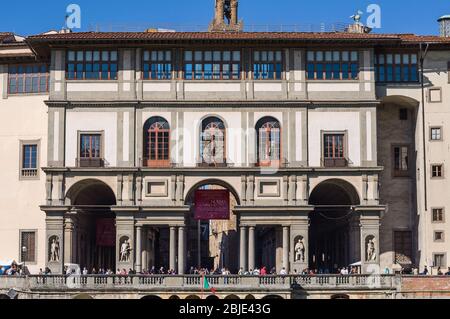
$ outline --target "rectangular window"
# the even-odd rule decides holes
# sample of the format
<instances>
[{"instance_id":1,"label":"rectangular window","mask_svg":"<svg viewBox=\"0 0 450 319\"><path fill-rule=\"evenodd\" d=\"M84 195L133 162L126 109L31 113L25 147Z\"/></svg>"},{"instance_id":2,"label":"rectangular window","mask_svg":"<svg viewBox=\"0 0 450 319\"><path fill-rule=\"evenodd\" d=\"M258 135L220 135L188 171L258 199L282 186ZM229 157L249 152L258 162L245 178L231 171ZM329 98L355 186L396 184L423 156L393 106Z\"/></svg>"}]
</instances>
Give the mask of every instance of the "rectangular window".
<instances>
[{"instance_id":1,"label":"rectangular window","mask_svg":"<svg viewBox=\"0 0 450 319\"><path fill-rule=\"evenodd\" d=\"M323 135L323 161L325 167L343 167L347 166L347 161L345 155L345 134L330 134L328 133Z\"/></svg>"},{"instance_id":2,"label":"rectangular window","mask_svg":"<svg viewBox=\"0 0 450 319\"><path fill-rule=\"evenodd\" d=\"M432 178L439 178L443 177L443 165L441 164L435 164L431 166L432 174Z\"/></svg>"},{"instance_id":3,"label":"rectangular window","mask_svg":"<svg viewBox=\"0 0 450 319\"><path fill-rule=\"evenodd\" d=\"M434 241L437 242L444 242L445 240L444 236L444 232L442 231L435 231L434 234Z\"/></svg>"},{"instance_id":4,"label":"rectangular window","mask_svg":"<svg viewBox=\"0 0 450 319\"><path fill-rule=\"evenodd\" d=\"M445 221L444 210L443 208L433 208L432 211L432 222L435 223L442 223Z\"/></svg>"},{"instance_id":5,"label":"rectangular window","mask_svg":"<svg viewBox=\"0 0 450 319\"><path fill-rule=\"evenodd\" d=\"M356 80L359 76L359 55L358 51L307 51L307 78L310 80Z\"/></svg>"},{"instance_id":6,"label":"rectangular window","mask_svg":"<svg viewBox=\"0 0 450 319\"><path fill-rule=\"evenodd\" d=\"M66 74L66 79L71 80L117 80L118 72L118 52L109 50L83 50L79 51L67 51Z\"/></svg>"},{"instance_id":7,"label":"rectangular window","mask_svg":"<svg viewBox=\"0 0 450 319\"><path fill-rule=\"evenodd\" d=\"M394 177L405 177L409 176L409 147L407 146L394 146L393 149L393 173Z\"/></svg>"},{"instance_id":8,"label":"rectangular window","mask_svg":"<svg viewBox=\"0 0 450 319\"><path fill-rule=\"evenodd\" d=\"M441 127L431 127L430 130L430 139L433 141L441 141L442 139L442 131Z\"/></svg>"},{"instance_id":9,"label":"rectangular window","mask_svg":"<svg viewBox=\"0 0 450 319\"><path fill-rule=\"evenodd\" d=\"M21 153L22 151L21 160L21 172L20 174L22 178L34 178L38 176L38 144L22 144Z\"/></svg>"},{"instance_id":10,"label":"rectangular window","mask_svg":"<svg viewBox=\"0 0 450 319\"><path fill-rule=\"evenodd\" d=\"M436 253L432 255L434 256L433 257L434 267L438 267L445 268L446 266L446 258L445 254L441 253Z\"/></svg>"},{"instance_id":11,"label":"rectangular window","mask_svg":"<svg viewBox=\"0 0 450 319\"><path fill-rule=\"evenodd\" d=\"M283 58L282 51L254 51L253 56L253 78L256 80L282 80L283 63Z\"/></svg>"},{"instance_id":12,"label":"rectangular window","mask_svg":"<svg viewBox=\"0 0 450 319\"><path fill-rule=\"evenodd\" d=\"M44 64L30 64L26 65L10 65L8 69L8 94L40 93L45 93L49 91L49 69L48 65Z\"/></svg>"},{"instance_id":13,"label":"rectangular window","mask_svg":"<svg viewBox=\"0 0 450 319\"><path fill-rule=\"evenodd\" d=\"M405 121L408 120L408 109L404 108L400 108L402 109L399 109L399 120Z\"/></svg>"},{"instance_id":14,"label":"rectangular window","mask_svg":"<svg viewBox=\"0 0 450 319\"><path fill-rule=\"evenodd\" d=\"M418 82L418 57L416 53L380 53L376 54L375 61L375 73L377 82Z\"/></svg>"},{"instance_id":15,"label":"rectangular window","mask_svg":"<svg viewBox=\"0 0 450 319\"><path fill-rule=\"evenodd\" d=\"M394 231L394 247L395 259L394 263L399 264L403 266L408 265L412 265L412 235L411 231Z\"/></svg>"},{"instance_id":16,"label":"rectangular window","mask_svg":"<svg viewBox=\"0 0 450 319\"><path fill-rule=\"evenodd\" d=\"M170 80L172 77L172 51L144 51L143 60L143 78L149 80L147 79L156 80Z\"/></svg>"},{"instance_id":17,"label":"rectangular window","mask_svg":"<svg viewBox=\"0 0 450 319\"><path fill-rule=\"evenodd\" d=\"M189 80L239 80L241 77L241 51L184 51L184 79Z\"/></svg>"},{"instance_id":18,"label":"rectangular window","mask_svg":"<svg viewBox=\"0 0 450 319\"><path fill-rule=\"evenodd\" d=\"M103 167L102 151L101 149L102 135L98 133L93 134L80 134L79 163L80 167Z\"/></svg>"},{"instance_id":19,"label":"rectangular window","mask_svg":"<svg viewBox=\"0 0 450 319\"><path fill-rule=\"evenodd\" d=\"M21 231L20 234L20 250L21 262L36 262L36 232L34 231Z\"/></svg>"}]
</instances>

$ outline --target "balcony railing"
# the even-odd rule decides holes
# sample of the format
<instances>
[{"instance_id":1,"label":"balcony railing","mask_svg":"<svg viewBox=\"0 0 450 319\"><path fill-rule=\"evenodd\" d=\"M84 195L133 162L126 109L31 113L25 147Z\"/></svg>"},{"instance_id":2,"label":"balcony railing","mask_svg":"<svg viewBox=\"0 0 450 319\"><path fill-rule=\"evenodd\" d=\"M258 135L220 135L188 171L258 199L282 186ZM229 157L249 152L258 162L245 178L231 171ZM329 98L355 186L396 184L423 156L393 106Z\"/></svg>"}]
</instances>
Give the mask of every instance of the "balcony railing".
<instances>
[{"instance_id":1,"label":"balcony railing","mask_svg":"<svg viewBox=\"0 0 450 319\"><path fill-rule=\"evenodd\" d=\"M81 168L101 168L105 166L105 162L104 159L100 158L80 158L78 159L77 160L77 166Z\"/></svg>"},{"instance_id":2,"label":"balcony railing","mask_svg":"<svg viewBox=\"0 0 450 319\"><path fill-rule=\"evenodd\" d=\"M32 168L34 169L21 169L21 176L24 178L28 178L37 177L38 173L38 169L36 168Z\"/></svg>"},{"instance_id":3,"label":"balcony railing","mask_svg":"<svg viewBox=\"0 0 450 319\"><path fill-rule=\"evenodd\" d=\"M347 167L348 165L348 160L345 158L324 158L323 161L324 167L330 168L337 167L335 168L340 168Z\"/></svg>"},{"instance_id":4,"label":"balcony railing","mask_svg":"<svg viewBox=\"0 0 450 319\"><path fill-rule=\"evenodd\" d=\"M29 290L44 290L48 291L71 290L120 290L135 289L152 291L185 289L202 291L203 287L203 276L173 276L151 275L145 276L139 275L135 276L77 275L54 275L48 276L40 275L26 277L0 276L0 289L19 288ZM219 290L265 290L275 289L280 290L303 289L344 289L375 289L396 289L401 281L401 277L388 275L324 275L310 276L294 275L292 276L207 276L208 281L211 286Z\"/></svg>"}]
</instances>

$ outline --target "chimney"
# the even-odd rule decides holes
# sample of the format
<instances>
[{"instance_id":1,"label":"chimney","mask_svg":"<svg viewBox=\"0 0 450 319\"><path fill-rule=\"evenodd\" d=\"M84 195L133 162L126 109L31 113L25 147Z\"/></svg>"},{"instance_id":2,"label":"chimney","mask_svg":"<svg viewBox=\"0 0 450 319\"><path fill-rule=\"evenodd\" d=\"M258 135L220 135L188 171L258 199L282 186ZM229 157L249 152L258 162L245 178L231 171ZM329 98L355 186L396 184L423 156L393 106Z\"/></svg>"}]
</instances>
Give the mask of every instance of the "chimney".
<instances>
[{"instance_id":1,"label":"chimney","mask_svg":"<svg viewBox=\"0 0 450 319\"><path fill-rule=\"evenodd\" d=\"M438 21L440 25L440 36L443 37L450 37L450 15L444 15L438 19Z\"/></svg>"},{"instance_id":2,"label":"chimney","mask_svg":"<svg viewBox=\"0 0 450 319\"><path fill-rule=\"evenodd\" d=\"M216 32L239 32L243 30L243 25L242 21L238 21L238 0L215 0L215 14L214 18L209 27L209 31Z\"/></svg>"}]
</instances>

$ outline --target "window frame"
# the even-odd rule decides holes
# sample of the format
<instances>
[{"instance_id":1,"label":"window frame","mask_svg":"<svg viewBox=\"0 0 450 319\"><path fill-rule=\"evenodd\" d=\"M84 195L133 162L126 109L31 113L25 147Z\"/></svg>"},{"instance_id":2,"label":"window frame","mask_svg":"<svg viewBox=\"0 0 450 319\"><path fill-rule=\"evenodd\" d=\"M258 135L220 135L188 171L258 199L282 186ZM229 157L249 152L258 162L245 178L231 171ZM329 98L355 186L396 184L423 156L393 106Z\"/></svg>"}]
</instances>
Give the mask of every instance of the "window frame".
<instances>
[{"instance_id":1,"label":"window frame","mask_svg":"<svg viewBox=\"0 0 450 319\"><path fill-rule=\"evenodd\" d=\"M39 180L40 178L40 140L20 140L19 143L19 180ZM27 146L31 146L35 145L36 147L36 168L34 169L27 169L23 168L24 164L24 147ZM26 171L33 171L35 169L36 173L28 176L24 175L25 170Z\"/></svg>"},{"instance_id":2,"label":"window frame","mask_svg":"<svg viewBox=\"0 0 450 319\"><path fill-rule=\"evenodd\" d=\"M348 138L348 130L340 131L331 131L321 130L321 167L336 168L347 168L349 165L349 159ZM343 157L333 157L325 158L325 137L328 135L343 135ZM327 165L327 161L331 161L331 160L335 162L335 165ZM337 166L336 161L341 161L346 164L338 165Z\"/></svg>"},{"instance_id":3,"label":"window frame","mask_svg":"<svg viewBox=\"0 0 450 319\"><path fill-rule=\"evenodd\" d=\"M428 103L442 103L443 100L442 99L443 94L442 89L441 87L431 87L433 88L429 88L427 93L428 97ZM439 93L439 100L435 101L432 100L432 92L434 91L438 91Z\"/></svg>"},{"instance_id":4,"label":"window frame","mask_svg":"<svg viewBox=\"0 0 450 319\"><path fill-rule=\"evenodd\" d=\"M243 49L238 49L210 48L194 49L196 48L182 49L182 80L189 81L240 81L244 80L243 69ZM205 78L205 65L208 65L211 64L211 78ZM214 78L215 75L214 68L215 63L220 65L220 74L219 78ZM196 65L202 64L201 78L196 78ZM238 78L233 78L233 67L236 63L239 67ZM229 78L224 78L224 65L229 65ZM187 78L186 66L189 64L192 66L191 77ZM230 52L230 61L223 60L224 52ZM239 61L233 61L233 52L239 52ZM195 57L195 52L202 52L202 57L198 62ZM218 61L214 61L214 52L220 52L220 58ZM211 52L211 60L205 60L205 52ZM186 60L186 52L191 52L192 56L191 60Z\"/></svg>"},{"instance_id":5,"label":"window frame","mask_svg":"<svg viewBox=\"0 0 450 319\"><path fill-rule=\"evenodd\" d=\"M442 163L433 163L431 164L430 165L430 178L433 179L444 179L445 177L444 168L444 164ZM433 176L434 174L434 167L441 167L441 175L439 176Z\"/></svg>"},{"instance_id":6,"label":"window frame","mask_svg":"<svg viewBox=\"0 0 450 319\"><path fill-rule=\"evenodd\" d=\"M361 77L361 51L352 49L337 49L333 50L321 49L314 49L308 50L308 48L305 52L305 77L306 81L344 81L348 82L355 81L360 81ZM309 78L309 64L314 64L314 78ZM356 63L357 65L357 73L356 77L352 77L352 65ZM339 65L339 79L333 77L336 72L334 66L338 63ZM318 76L318 64L322 65L322 76L320 79ZM344 78L344 70L343 65L347 65L348 68L347 73L348 78ZM349 57L348 61L344 61L343 56L343 52L348 52ZM310 51L314 53L314 61L309 60L309 55ZM352 55L353 51L357 53L357 59L352 62ZM339 53L339 59L336 61L334 61L334 55L335 51ZM331 61L327 61L326 58L327 52L331 52ZM317 55L318 57L318 52L322 52L322 60L318 62ZM327 71L327 65L331 63L331 70ZM327 73L331 71L331 78L327 78Z\"/></svg>"},{"instance_id":7,"label":"window frame","mask_svg":"<svg viewBox=\"0 0 450 319\"><path fill-rule=\"evenodd\" d=\"M171 165L171 131L170 123L164 118L160 116L156 116L148 118L144 125L144 130L147 122L153 119L158 120L162 120L166 122L168 127L167 129L161 129L157 128L152 132L161 133L156 135L155 144L155 150L156 150L155 154L156 158L159 152L159 144L158 137L163 134L167 132L167 159L157 159L152 160L151 157L151 146L150 148L151 138L150 133L153 126L158 123L162 123L162 121L156 121L152 123L146 132L144 131L145 137L144 142L146 149L145 155L148 155L144 159L145 163L145 167L150 167L154 168L161 167L170 167Z\"/></svg>"},{"instance_id":8,"label":"window frame","mask_svg":"<svg viewBox=\"0 0 450 319\"><path fill-rule=\"evenodd\" d=\"M227 154L227 144L228 140L227 133L227 126L224 120L220 117L215 115L211 115L204 118L200 121L200 126L199 147L198 152L200 157L198 162L200 166L215 167L228 167ZM205 148L204 147L205 143L204 138L204 132L206 131L206 127L212 123L207 124L204 130L204 122L212 118L215 118L222 122L223 126L224 126L223 130L218 128L217 129L222 131L223 135L223 154L222 163L217 162L213 163L207 163L204 159L203 152Z\"/></svg>"},{"instance_id":9,"label":"window frame","mask_svg":"<svg viewBox=\"0 0 450 319\"><path fill-rule=\"evenodd\" d=\"M105 131L77 131L77 152L76 167L81 168L87 168L92 167L96 168L105 166L105 157L104 159L105 150L104 139ZM99 135L100 137L100 145L99 149L100 153L100 157L98 158L94 157L84 158L81 157L81 139L83 135ZM81 165L82 160L86 161L99 161L99 166L85 166Z\"/></svg>"},{"instance_id":10,"label":"window frame","mask_svg":"<svg viewBox=\"0 0 450 319\"><path fill-rule=\"evenodd\" d=\"M19 63L7 64L8 71L7 82L7 95L15 96L18 95L32 95L47 94L49 93L50 77L50 64L44 63L25 63L23 64ZM26 81L29 77L31 80L31 89L33 86L33 78L37 76L38 80L38 92L26 92ZM46 68L47 72L45 73L40 72L36 73L33 72L28 74L26 71L26 68L31 66L33 68L38 66L40 71L43 66L47 67ZM14 92L11 91L11 81L12 77L11 68L15 67L16 69L15 77L14 78L16 82L16 91ZM45 78L46 83L46 87L45 92L41 90L41 78ZM19 92L19 79L21 79L22 83L23 92ZM24 72L23 73L19 73L18 70L19 67L23 67ZM18 75L22 74L22 76Z\"/></svg>"},{"instance_id":11,"label":"window frame","mask_svg":"<svg viewBox=\"0 0 450 319\"><path fill-rule=\"evenodd\" d=\"M170 49L166 50L158 49L144 49L142 51L141 64L142 80L147 81L169 81L177 79L176 74L174 67L175 66L174 59L175 54L174 50ZM166 65L170 65L169 77L158 78L158 72L156 72L156 76L154 79L152 76L153 72L152 69L152 65L159 65L161 64ZM156 60L156 61L152 59L152 52L157 52L157 55L159 55L159 52L163 52L164 56L164 59L160 61ZM147 51L149 55L149 60L145 61L145 55ZM149 66L149 71L145 71L146 64L150 65ZM167 52L170 52L170 60L167 59ZM146 74L150 75L147 78ZM163 72L166 73L168 72Z\"/></svg>"},{"instance_id":12,"label":"window frame","mask_svg":"<svg viewBox=\"0 0 450 319\"><path fill-rule=\"evenodd\" d=\"M429 141L432 142L442 142L444 140L443 137L443 127L441 126L430 126L429 131ZM433 139L433 130L435 130L438 129L440 130L440 139Z\"/></svg>"},{"instance_id":13,"label":"window frame","mask_svg":"<svg viewBox=\"0 0 450 319\"><path fill-rule=\"evenodd\" d=\"M21 263L24 262L23 257L22 247L24 246L22 239L22 235L25 233L33 233L34 235L34 248L33 246L34 252L34 260L26 261L25 262L26 264L31 265L37 265L38 257L38 230L36 229L20 229L19 232L19 260Z\"/></svg>"},{"instance_id":14,"label":"window frame","mask_svg":"<svg viewBox=\"0 0 450 319\"><path fill-rule=\"evenodd\" d=\"M256 131L256 135L257 141L256 139L257 151L257 167L276 167L281 165L282 161L282 129L281 124L279 120L273 117L267 116L258 119L256 127L255 125ZM268 131L270 132L273 130L278 130L278 138L279 142L278 149L278 160L270 160L262 161L260 155L260 139L261 137L260 132L264 125L272 122L276 122L279 127L277 128L272 128ZM266 141L266 148L268 143L271 141ZM260 123L261 121L261 125L259 125ZM267 133L267 128L266 131Z\"/></svg>"},{"instance_id":15,"label":"window frame","mask_svg":"<svg viewBox=\"0 0 450 319\"><path fill-rule=\"evenodd\" d=\"M65 80L68 81L118 81L119 79L120 51L117 49L98 49L94 48L90 49L86 49L82 49L70 50L66 50L65 61ZM108 65L108 78L102 78L103 68L104 63ZM74 65L74 77L72 78L69 77L69 67L70 63ZM110 74L114 71L111 71L111 67L112 63L116 65L116 78L112 78ZM87 72L94 73L98 73L98 78L89 78L85 76ZM87 62L86 56L87 51L92 53L92 60ZM83 52L83 60L79 62L77 58L79 52ZM109 57L107 62L103 60L103 52L108 52L108 57ZM69 56L70 52L74 52L75 56L73 61L69 61ZM99 52L99 60L97 61L94 60L94 52ZM114 61L111 60L111 52L116 52L116 60ZM92 71L87 71L86 67L87 63L92 65ZM94 64L99 63L99 70L94 72ZM83 66L82 71L78 71L77 69L80 64ZM77 78L77 73L82 72L82 78Z\"/></svg>"},{"instance_id":16,"label":"window frame","mask_svg":"<svg viewBox=\"0 0 450 319\"><path fill-rule=\"evenodd\" d=\"M263 50L254 48L250 50L250 64L251 70L246 70L251 72L250 80L259 81L281 81L286 80L286 64L285 49L271 49ZM263 65L261 64L273 65L273 78L261 78L263 77L255 78L255 65L257 64ZM259 51L259 59L261 60L261 52L273 52L274 58L272 61L256 61L255 58L255 53ZM277 78L277 72L276 65L281 62L280 78ZM277 52L281 52L281 61L276 61L276 56Z\"/></svg>"},{"instance_id":17,"label":"window frame","mask_svg":"<svg viewBox=\"0 0 450 319\"><path fill-rule=\"evenodd\" d=\"M416 84L420 82L419 59L419 55L417 52L392 50L394 51L384 51L376 52L374 58L374 64L375 82L381 84L403 83L407 83ZM416 80L409 80L407 81L403 80L404 76L403 70L404 66L408 66L408 74L410 78L412 74L412 66L416 65ZM390 82L387 78L388 72L387 73L388 66L392 66L392 79ZM381 81L380 79L380 66L384 67L385 80ZM397 66L400 66L400 81L396 80L396 76L395 71ZM407 64L403 63L405 53L409 55L409 63ZM399 54L401 55L401 60L400 64L395 62L395 56ZM387 63L387 56L392 54L392 64ZM384 63L382 64L379 63L379 59L380 55L384 55ZM416 57L416 63L412 63L412 57L414 54Z\"/></svg>"},{"instance_id":18,"label":"window frame","mask_svg":"<svg viewBox=\"0 0 450 319\"><path fill-rule=\"evenodd\" d=\"M443 207L432 207L431 210L431 223L436 224L441 224L446 222L445 213L445 208ZM434 218L434 214L435 210L441 210L442 212L442 220L435 220Z\"/></svg>"},{"instance_id":19,"label":"window frame","mask_svg":"<svg viewBox=\"0 0 450 319\"><path fill-rule=\"evenodd\" d=\"M445 241L445 231L443 230L434 230L433 233L433 242L438 243L444 243ZM436 239L436 235L440 233L441 235L441 239Z\"/></svg>"},{"instance_id":20,"label":"window frame","mask_svg":"<svg viewBox=\"0 0 450 319\"><path fill-rule=\"evenodd\" d=\"M444 252L437 252L432 254L433 258L433 265L436 269L436 267L446 268L448 263L447 260L447 254ZM444 265L439 265L441 266L436 265L435 260L436 262L436 256L441 256L443 257Z\"/></svg>"},{"instance_id":21,"label":"window frame","mask_svg":"<svg viewBox=\"0 0 450 319\"><path fill-rule=\"evenodd\" d=\"M411 260L411 266L414 262L414 250L413 245L414 241L413 237L413 233L410 229L406 228L394 228L392 232L393 253L393 263L394 265L397 261L397 247L396 234L399 233L408 233L410 241L411 241L410 245L408 248L411 255L412 256L409 256Z\"/></svg>"},{"instance_id":22,"label":"window frame","mask_svg":"<svg viewBox=\"0 0 450 319\"><path fill-rule=\"evenodd\" d=\"M411 155L412 153L410 144L392 144L391 147L391 163L392 167L391 169L392 171L391 176L394 178L410 178L411 176ZM401 148L403 147L407 147L407 156L408 160L407 165L407 170L396 170L395 168L396 164L395 159L395 148L398 148L397 147Z\"/></svg>"}]
</instances>

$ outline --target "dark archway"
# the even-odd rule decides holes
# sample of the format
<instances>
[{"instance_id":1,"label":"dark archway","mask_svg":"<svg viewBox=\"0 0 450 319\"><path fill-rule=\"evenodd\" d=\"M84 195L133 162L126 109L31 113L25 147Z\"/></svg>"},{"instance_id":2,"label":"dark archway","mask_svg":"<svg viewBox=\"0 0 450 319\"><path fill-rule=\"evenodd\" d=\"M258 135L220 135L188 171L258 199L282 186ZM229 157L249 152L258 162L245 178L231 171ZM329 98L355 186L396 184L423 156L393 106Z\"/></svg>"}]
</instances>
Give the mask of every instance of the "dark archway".
<instances>
[{"instance_id":1,"label":"dark archway","mask_svg":"<svg viewBox=\"0 0 450 319\"><path fill-rule=\"evenodd\" d=\"M210 296L206 297L206 300L220 300L218 299L220 298L215 295L208 295Z\"/></svg>"},{"instance_id":2,"label":"dark archway","mask_svg":"<svg viewBox=\"0 0 450 319\"><path fill-rule=\"evenodd\" d=\"M148 295L143 297L142 296L141 300L161 300L162 298L158 296L154 295Z\"/></svg>"},{"instance_id":3,"label":"dark archway","mask_svg":"<svg viewBox=\"0 0 450 319\"><path fill-rule=\"evenodd\" d=\"M254 296L250 294L251 295L248 295L244 298L247 300L255 300L256 299L255 296Z\"/></svg>"},{"instance_id":4,"label":"dark archway","mask_svg":"<svg viewBox=\"0 0 450 319\"><path fill-rule=\"evenodd\" d=\"M182 299L180 297L176 295L173 295L169 297L169 300L177 300Z\"/></svg>"},{"instance_id":5,"label":"dark archway","mask_svg":"<svg viewBox=\"0 0 450 319\"><path fill-rule=\"evenodd\" d=\"M90 273L94 268L97 272L101 267L101 269L114 271L116 258L116 241L115 214L111 211L111 207L116 205L116 197L112 189L105 182L95 179L86 179L75 184L67 191L66 200L69 204L73 205L77 213L73 221L77 231L73 233L73 242L75 243L72 253L72 260L83 269L85 266Z\"/></svg>"},{"instance_id":6,"label":"dark archway","mask_svg":"<svg viewBox=\"0 0 450 319\"><path fill-rule=\"evenodd\" d=\"M330 179L321 183L314 188L310 196L309 204L315 206L314 210L310 215L309 252L309 264L311 268L319 273L329 274L338 272L339 268L349 266L357 257L351 247L351 241L356 238L354 233L355 229L350 227L351 223L357 217L353 210L353 206L360 204L360 198L356 190L353 185L346 181L338 179Z\"/></svg>"},{"instance_id":7,"label":"dark archway","mask_svg":"<svg viewBox=\"0 0 450 319\"><path fill-rule=\"evenodd\" d=\"M185 200L185 204L191 207L190 213L187 217L186 221L188 229L187 234L187 268L198 267L212 269L221 269L226 268L232 273L237 273L239 267L238 262L238 256L235 252L239 246L239 235L236 228L237 222L236 215L232 213L235 206L240 204L240 199L236 190L228 182L218 179L208 179L199 182L190 188ZM218 220L203 220L199 221L195 219L195 195L197 190L206 191L210 191L225 190L229 191L229 215L228 219Z\"/></svg>"},{"instance_id":8,"label":"dark archway","mask_svg":"<svg viewBox=\"0 0 450 319\"><path fill-rule=\"evenodd\" d=\"M187 300L200 300L201 298L199 296L195 295L190 295L185 298Z\"/></svg>"},{"instance_id":9,"label":"dark archway","mask_svg":"<svg viewBox=\"0 0 450 319\"><path fill-rule=\"evenodd\" d=\"M11 299L8 295L4 294L0 294L0 300L10 300Z\"/></svg>"},{"instance_id":10,"label":"dark archway","mask_svg":"<svg viewBox=\"0 0 450 319\"><path fill-rule=\"evenodd\" d=\"M278 295L268 295L262 298L264 300L283 300L284 298Z\"/></svg>"},{"instance_id":11,"label":"dark archway","mask_svg":"<svg viewBox=\"0 0 450 319\"><path fill-rule=\"evenodd\" d=\"M227 296L223 299L228 300L239 300L240 298L240 297L234 294L232 294Z\"/></svg>"},{"instance_id":12,"label":"dark archway","mask_svg":"<svg viewBox=\"0 0 450 319\"><path fill-rule=\"evenodd\" d=\"M332 299L333 299L340 300L338 299L347 300L351 298L348 295L344 294L334 294L336 295L332 295L331 298Z\"/></svg>"},{"instance_id":13,"label":"dark archway","mask_svg":"<svg viewBox=\"0 0 450 319\"><path fill-rule=\"evenodd\" d=\"M75 296L72 298L75 300L90 300L94 299L93 297L87 294L79 294Z\"/></svg>"}]
</instances>

